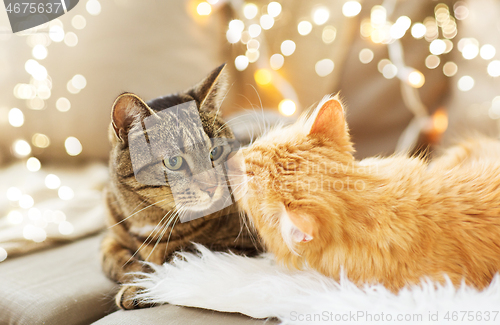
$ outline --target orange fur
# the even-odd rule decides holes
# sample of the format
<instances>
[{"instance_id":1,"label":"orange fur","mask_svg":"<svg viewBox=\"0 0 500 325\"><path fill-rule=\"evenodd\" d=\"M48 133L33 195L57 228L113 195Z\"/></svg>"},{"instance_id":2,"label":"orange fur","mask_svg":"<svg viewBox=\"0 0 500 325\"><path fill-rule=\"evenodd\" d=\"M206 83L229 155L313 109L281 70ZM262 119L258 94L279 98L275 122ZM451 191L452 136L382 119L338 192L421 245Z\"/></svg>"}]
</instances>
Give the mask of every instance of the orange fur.
<instances>
[{"instance_id":1,"label":"orange fur","mask_svg":"<svg viewBox=\"0 0 500 325\"><path fill-rule=\"evenodd\" d=\"M275 254L277 260L291 267L301 268L307 265L328 276L338 279L342 267L350 280L357 284L370 283L381 283L394 292L408 285L419 283L424 277L443 282L445 273L456 286L463 281L480 289L486 287L500 267L500 143L494 140L482 139L472 140L447 151L430 165L422 159L397 156L386 158L372 158L361 161L355 160L341 104L337 99L326 98L309 117L302 118L294 125L271 131L244 151L247 180L247 192L241 200L241 205L262 237L268 249Z\"/></svg>"}]
</instances>

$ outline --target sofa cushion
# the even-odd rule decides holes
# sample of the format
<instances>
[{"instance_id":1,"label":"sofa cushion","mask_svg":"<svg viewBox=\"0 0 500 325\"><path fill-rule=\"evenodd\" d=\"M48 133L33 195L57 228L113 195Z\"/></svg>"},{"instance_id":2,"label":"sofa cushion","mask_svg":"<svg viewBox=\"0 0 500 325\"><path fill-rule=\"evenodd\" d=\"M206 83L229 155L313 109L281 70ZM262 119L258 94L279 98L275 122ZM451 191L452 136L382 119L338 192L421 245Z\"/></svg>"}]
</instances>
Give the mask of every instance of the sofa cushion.
<instances>
[{"instance_id":1,"label":"sofa cushion","mask_svg":"<svg viewBox=\"0 0 500 325\"><path fill-rule=\"evenodd\" d=\"M215 311L193 308L183 307L172 305L163 305L152 308L125 311L121 310L111 314L96 322L92 325L118 325L141 324L179 324L202 325L209 325L213 324L222 325L228 324L229 325L237 324L246 325L277 324L278 322L274 320L261 320L253 319L243 315L235 313L223 313Z\"/></svg>"},{"instance_id":2,"label":"sofa cushion","mask_svg":"<svg viewBox=\"0 0 500 325\"><path fill-rule=\"evenodd\" d=\"M83 239L73 243L31 254L9 259L4 262L0 263L0 290L2 299L0 299L0 324L88 324L102 317L115 310L113 297L118 287L102 273L98 256L101 235Z\"/></svg>"}]
</instances>

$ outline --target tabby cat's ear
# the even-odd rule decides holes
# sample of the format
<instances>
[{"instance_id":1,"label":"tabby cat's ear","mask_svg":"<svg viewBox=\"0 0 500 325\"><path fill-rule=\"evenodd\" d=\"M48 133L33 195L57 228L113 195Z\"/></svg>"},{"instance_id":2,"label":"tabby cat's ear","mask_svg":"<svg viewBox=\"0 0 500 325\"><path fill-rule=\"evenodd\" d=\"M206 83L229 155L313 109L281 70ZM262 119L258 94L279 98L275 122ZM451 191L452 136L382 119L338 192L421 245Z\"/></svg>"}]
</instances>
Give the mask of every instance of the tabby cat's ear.
<instances>
[{"instance_id":1,"label":"tabby cat's ear","mask_svg":"<svg viewBox=\"0 0 500 325\"><path fill-rule=\"evenodd\" d=\"M227 76L225 70L225 63L213 70L207 77L192 88L186 92L195 98L199 105L199 108L205 110L218 110L226 94L227 88Z\"/></svg>"},{"instance_id":2,"label":"tabby cat's ear","mask_svg":"<svg viewBox=\"0 0 500 325\"><path fill-rule=\"evenodd\" d=\"M301 242L307 242L313 240L316 235L317 235L318 229L317 223L315 219L308 215L285 209L281 217L280 222L282 236L286 244L291 248L293 247L294 243Z\"/></svg>"},{"instance_id":3,"label":"tabby cat's ear","mask_svg":"<svg viewBox=\"0 0 500 325\"><path fill-rule=\"evenodd\" d=\"M155 114L143 100L135 94L129 93L124 93L116 98L112 108L111 118L114 131L117 137L122 141L126 141L128 132L133 121L139 118L143 118Z\"/></svg>"},{"instance_id":4,"label":"tabby cat's ear","mask_svg":"<svg viewBox=\"0 0 500 325\"><path fill-rule=\"evenodd\" d=\"M327 97L321 101L317 108L313 112L306 122L307 131L309 135L320 135L334 140L345 138L347 136L347 127L344 113L344 109L337 95L333 97Z\"/></svg>"}]
</instances>

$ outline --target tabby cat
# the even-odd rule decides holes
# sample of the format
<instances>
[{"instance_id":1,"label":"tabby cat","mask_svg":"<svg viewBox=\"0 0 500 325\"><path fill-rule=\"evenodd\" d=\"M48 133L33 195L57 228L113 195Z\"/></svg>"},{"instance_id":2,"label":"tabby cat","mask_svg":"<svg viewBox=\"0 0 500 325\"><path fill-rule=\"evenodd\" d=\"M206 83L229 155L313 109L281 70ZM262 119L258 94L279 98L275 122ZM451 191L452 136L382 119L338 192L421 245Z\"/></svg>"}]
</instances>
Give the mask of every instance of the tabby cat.
<instances>
[{"instance_id":1,"label":"tabby cat","mask_svg":"<svg viewBox=\"0 0 500 325\"><path fill-rule=\"evenodd\" d=\"M146 102L133 93L124 93L117 98L113 106L109 136L112 147L110 158L110 181L105 194L108 213L107 221L109 229L101 245L101 257L103 269L107 276L120 283L130 283L134 276L128 272L151 271L140 261L146 261L161 264L170 259L175 251L192 249L192 242L200 243L214 250L227 250L248 255L256 254L260 247L256 238L242 223L234 203L218 211L209 208L222 200L222 190L226 184L223 175L217 174L201 177L202 173L194 173L198 165L211 166L222 153L216 139L233 139L233 134L219 115L219 110L226 88L223 64L210 73L207 78L192 88L184 92L159 98ZM137 289L132 286L123 286L115 298L119 308L128 309L145 307L132 299ZM147 155L129 144L144 137L157 154L139 168L133 163L145 161ZM212 213L205 217L182 223L178 219L193 211ZM145 132L143 128L149 117L157 118L162 114L162 118ZM186 105L194 107L199 124L192 118L193 112L185 109ZM162 140L149 143L152 137ZM163 176L168 174L168 180Z\"/></svg>"},{"instance_id":2,"label":"tabby cat","mask_svg":"<svg viewBox=\"0 0 500 325\"><path fill-rule=\"evenodd\" d=\"M281 263L297 268L309 267L338 280L342 267L350 280L359 285L381 283L394 292L427 278L443 283L447 277L457 286L464 282L480 289L488 286L495 274L500 271L500 141L492 139L476 138L451 148L430 164L422 158L397 155L387 158L370 158L360 161L355 160L342 105L337 98L325 98L309 117L303 117L293 126L275 129L244 150L247 193L242 198L241 205L255 226L266 246Z\"/></svg>"}]
</instances>

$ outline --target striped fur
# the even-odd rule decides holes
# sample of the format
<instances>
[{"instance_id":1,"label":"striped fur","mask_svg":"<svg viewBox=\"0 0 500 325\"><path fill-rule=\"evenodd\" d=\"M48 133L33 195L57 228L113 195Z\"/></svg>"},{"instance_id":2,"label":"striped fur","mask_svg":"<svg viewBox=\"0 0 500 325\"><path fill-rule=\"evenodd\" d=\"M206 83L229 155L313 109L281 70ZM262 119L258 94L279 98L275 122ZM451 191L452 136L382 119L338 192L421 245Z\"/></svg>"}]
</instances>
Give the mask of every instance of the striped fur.
<instances>
[{"instance_id":1,"label":"striped fur","mask_svg":"<svg viewBox=\"0 0 500 325\"><path fill-rule=\"evenodd\" d=\"M205 80L186 92L155 99L147 103L134 94L126 93L118 97L112 111L112 122L109 132L109 136L112 147L110 158L110 180L105 193L109 229L102 243L101 252L103 269L107 276L120 283L130 283L134 276L130 272L151 271L139 261L147 261L159 264L169 261L175 251L193 249L192 242L200 243L214 250L230 250L236 253L251 255L257 253L260 248L254 233L250 233L247 226L243 225L237 208L233 205L206 217L181 224L176 216L179 212L168 184L150 185L139 182L133 170L129 141L140 134L134 134L134 125L141 122L143 117L156 114L166 108L195 100L199 112L202 128L191 125L180 125L179 132L171 139L163 139L169 143L177 142L178 147L192 145L202 138L209 144L212 137L235 138L218 114L225 89L223 65L213 71ZM119 307L125 309L144 307L130 299L136 292L134 287L123 286L115 299ZM183 184L187 187L184 205L193 204L193 209L202 199L202 192L192 184ZM165 136L164 128L169 128L172 123L183 123L183 121L170 120L162 124L155 125L156 129L148 130L159 136Z\"/></svg>"}]
</instances>

